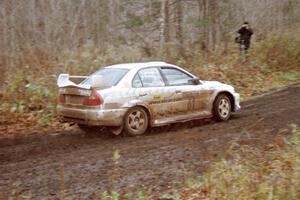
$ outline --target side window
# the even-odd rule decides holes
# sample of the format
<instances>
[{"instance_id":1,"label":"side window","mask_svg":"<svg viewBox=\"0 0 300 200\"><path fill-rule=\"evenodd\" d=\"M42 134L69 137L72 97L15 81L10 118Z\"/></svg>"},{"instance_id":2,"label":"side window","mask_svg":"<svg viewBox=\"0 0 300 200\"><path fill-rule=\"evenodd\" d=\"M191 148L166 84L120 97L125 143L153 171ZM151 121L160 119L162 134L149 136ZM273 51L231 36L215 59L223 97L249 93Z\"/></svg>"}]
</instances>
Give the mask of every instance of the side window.
<instances>
[{"instance_id":1,"label":"side window","mask_svg":"<svg viewBox=\"0 0 300 200\"><path fill-rule=\"evenodd\" d=\"M140 78L138 74L136 74L133 80L132 85L134 88L138 88L143 86Z\"/></svg>"},{"instance_id":2,"label":"side window","mask_svg":"<svg viewBox=\"0 0 300 200\"><path fill-rule=\"evenodd\" d=\"M167 80L169 85L187 85L190 83L188 82L191 78L192 80L192 77L185 73L177 69L173 68L163 68L161 69L163 74Z\"/></svg>"},{"instance_id":3,"label":"side window","mask_svg":"<svg viewBox=\"0 0 300 200\"><path fill-rule=\"evenodd\" d=\"M138 74L141 80L144 87L156 87L165 86L164 82L158 69L156 68L147 68L139 71Z\"/></svg>"}]
</instances>

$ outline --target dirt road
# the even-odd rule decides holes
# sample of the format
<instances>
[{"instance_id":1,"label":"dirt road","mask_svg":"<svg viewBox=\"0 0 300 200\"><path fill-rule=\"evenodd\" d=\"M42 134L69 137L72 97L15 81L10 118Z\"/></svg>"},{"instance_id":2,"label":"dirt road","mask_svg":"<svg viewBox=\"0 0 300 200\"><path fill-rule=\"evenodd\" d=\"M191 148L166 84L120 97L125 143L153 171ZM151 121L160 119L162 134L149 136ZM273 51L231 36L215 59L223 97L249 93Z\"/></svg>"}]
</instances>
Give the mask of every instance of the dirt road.
<instances>
[{"instance_id":1,"label":"dirt road","mask_svg":"<svg viewBox=\"0 0 300 200\"><path fill-rule=\"evenodd\" d=\"M236 140L241 144L246 144L264 148L274 141L280 129L285 128L292 123L300 125L300 85L295 85L242 103L243 109L234 115L233 119L227 122L219 123L209 120L202 120L190 123L176 124L169 127L152 129L149 134L139 137L131 138L104 135L100 136L94 135L87 136L77 129L67 131L60 133L50 133L15 139L0 139L0 200L18 194L36 199L59 199L63 190L66 199L83 199L90 198L94 199L95 195L100 196L103 191L113 188L119 191L126 192L134 191L143 189L154 194L159 192L163 193L172 190L169 188L180 188L188 177L192 177L202 173L214 161L223 157L232 140ZM117 148L121 157L114 161L113 154Z\"/></svg>"}]
</instances>

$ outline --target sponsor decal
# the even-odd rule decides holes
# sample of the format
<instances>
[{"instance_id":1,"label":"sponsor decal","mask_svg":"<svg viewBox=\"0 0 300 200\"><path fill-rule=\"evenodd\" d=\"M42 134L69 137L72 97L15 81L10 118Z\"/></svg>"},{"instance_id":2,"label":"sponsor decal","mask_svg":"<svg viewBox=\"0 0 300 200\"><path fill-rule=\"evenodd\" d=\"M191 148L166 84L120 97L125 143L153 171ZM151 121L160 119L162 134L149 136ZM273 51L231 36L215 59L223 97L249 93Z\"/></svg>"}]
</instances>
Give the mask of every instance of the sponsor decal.
<instances>
[{"instance_id":1,"label":"sponsor decal","mask_svg":"<svg viewBox=\"0 0 300 200\"><path fill-rule=\"evenodd\" d=\"M153 97L153 101L160 101L164 99L160 96L162 95L154 95Z\"/></svg>"}]
</instances>

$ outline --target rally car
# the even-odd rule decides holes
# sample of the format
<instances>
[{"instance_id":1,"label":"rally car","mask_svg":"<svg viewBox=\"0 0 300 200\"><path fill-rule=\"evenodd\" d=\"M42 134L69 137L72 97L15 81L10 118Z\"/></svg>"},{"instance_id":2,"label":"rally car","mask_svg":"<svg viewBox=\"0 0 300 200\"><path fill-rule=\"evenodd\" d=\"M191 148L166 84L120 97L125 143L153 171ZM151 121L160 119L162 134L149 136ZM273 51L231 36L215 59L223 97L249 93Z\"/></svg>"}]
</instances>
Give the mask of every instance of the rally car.
<instances>
[{"instance_id":1,"label":"rally car","mask_svg":"<svg viewBox=\"0 0 300 200\"><path fill-rule=\"evenodd\" d=\"M103 127L108 127L114 134L126 133L132 136L144 134L149 127L161 126L184 121L213 117L219 121L225 121L229 119L232 113L240 109L239 100L240 95L236 92L232 86L215 81L208 81L200 80L196 76L181 68L175 65L162 62L144 62L140 63L133 63L119 64L103 67L89 76L71 76L68 74L60 74L57 83L59 89L57 109L58 115L65 121L77 123L80 128L87 132ZM73 80L78 78L84 80L76 84Z\"/></svg>"}]
</instances>

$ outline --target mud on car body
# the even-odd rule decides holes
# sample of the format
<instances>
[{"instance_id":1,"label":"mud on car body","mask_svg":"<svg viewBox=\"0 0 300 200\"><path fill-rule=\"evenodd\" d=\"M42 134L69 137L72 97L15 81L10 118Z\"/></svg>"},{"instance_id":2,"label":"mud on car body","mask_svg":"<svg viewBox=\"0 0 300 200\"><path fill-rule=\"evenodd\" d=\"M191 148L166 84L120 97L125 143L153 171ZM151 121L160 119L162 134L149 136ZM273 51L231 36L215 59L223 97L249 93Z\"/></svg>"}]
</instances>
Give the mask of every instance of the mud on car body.
<instances>
[{"instance_id":1,"label":"mud on car body","mask_svg":"<svg viewBox=\"0 0 300 200\"><path fill-rule=\"evenodd\" d=\"M232 86L215 81L200 81L197 77L185 70L177 66L163 62L148 62L144 63L134 63L120 64L104 67L87 77L79 76L70 76L67 74L61 74L57 80L57 84L59 88L59 95L57 109L57 113L65 121L74 122L78 124L80 128L89 132L91 128L110 127L115 134L119 134L123 131L130 135L139 135L144 133L148 127L161 126L173 123L197 119L214 117L221 122L230 119L231 113L240 109L239 100L239 95ZM81 83L77 84L71 81L74 78L81 78L85 79Z\"/></svg>"}]
</instances>

